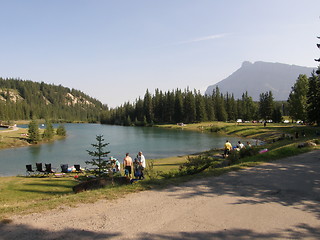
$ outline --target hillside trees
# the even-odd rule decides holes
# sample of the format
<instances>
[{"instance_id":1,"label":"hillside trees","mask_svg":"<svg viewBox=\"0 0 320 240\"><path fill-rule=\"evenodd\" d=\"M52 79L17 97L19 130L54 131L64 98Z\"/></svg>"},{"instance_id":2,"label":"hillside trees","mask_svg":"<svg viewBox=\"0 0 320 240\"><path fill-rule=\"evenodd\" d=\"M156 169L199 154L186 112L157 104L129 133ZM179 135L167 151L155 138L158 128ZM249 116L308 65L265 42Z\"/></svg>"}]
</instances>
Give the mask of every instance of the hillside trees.
<instances>
[{"instance_id":1,"label":"hillside trees","mask_svg":"<svg viewBox=\"0 0 320 240\"><path fill-rule=\"evenodd\" d=\"M88 96L80 91L59 86L48 84L22 80L18 79L6 79L0 78L0 120L29 120L35 118L51 119L55 121L84 121L95 122L99 121L100 113L101 110L107 110L107 107L97 100Z\"/></svg>"}]
</instances>

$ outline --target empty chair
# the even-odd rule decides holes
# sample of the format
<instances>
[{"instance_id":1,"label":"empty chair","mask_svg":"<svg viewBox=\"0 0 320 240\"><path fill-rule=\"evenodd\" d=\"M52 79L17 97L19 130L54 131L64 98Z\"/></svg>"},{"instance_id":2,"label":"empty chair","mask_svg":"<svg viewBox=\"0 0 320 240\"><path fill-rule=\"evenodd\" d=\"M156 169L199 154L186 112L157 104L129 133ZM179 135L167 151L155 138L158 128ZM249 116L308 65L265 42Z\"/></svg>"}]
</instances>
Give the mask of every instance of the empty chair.
<instances>
[{"instance_id":1,"label":"empty chair","mask_svg":"<svg viewBox=\"0 0 320 240\"><path fill-rule=\"evenodd\" d=\"M77 173L82 173L83 171L81 169L79 164L75 164L74 166L76 174Z\"/></svg>"},{"instance_id":2,"label":"empty chair","mask_svg":"<svg viewBox=\"0 0 320 240\"><path fill-rule=\"evenodd\" d=\"M42 173L42 174L46 172L43 170L42 163L36 163L36 170L38 173L38 174Z\"/></svg>"},{"instance_id":3,"label":"empty chair","mask_svg":"<svg viewBox=\"0 0 320 240\"><path fill-rule=\"evenodd\" d=\"M61 164L61 172L64 173L68 173L68 164Z\"/></svg>"},{"instance_id":4,"label":"empty chair","mask_svg":"<svg viewBox=\"0 0 320 240\"><path fill-rule=\"evenodd\" d=\"M53 169L52 171L51 163L47 164L45 164L45 173L50 174L50 173L54 173Z\"/></svg>"},{"instance_id":5,"label":"empty chair","mask_svg":"<svg viewBox=\"0 0 320 240\"><path fill-rule=\"evenodd\" d=\"M26 165L26 175L30 176L31 175L35 173L36 172L32 169L32 165L31 164L27 164L29 165Z\"/></svg>"}]
</instances>

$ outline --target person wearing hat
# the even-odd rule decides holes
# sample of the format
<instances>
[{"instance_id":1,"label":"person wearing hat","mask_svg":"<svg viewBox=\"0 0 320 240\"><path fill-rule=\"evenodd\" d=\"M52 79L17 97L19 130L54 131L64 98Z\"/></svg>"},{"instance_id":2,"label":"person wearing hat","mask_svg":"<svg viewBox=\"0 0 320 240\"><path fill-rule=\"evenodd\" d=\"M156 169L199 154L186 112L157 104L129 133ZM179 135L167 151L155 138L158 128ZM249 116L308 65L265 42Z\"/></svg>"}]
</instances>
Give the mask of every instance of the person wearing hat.
<instances>
[{"instance_id":1,"label":"person wearing hat","mask_svg":"<svg viewBox=\"0 0 320 240\"><path fill-rule=\"evenodd\" d=\"M141 151L138 154L138 159L140 166L140 174L139 179L144 179L144 170L146 167L146 161L144 156Z\"/></svg>"}]
</instances>

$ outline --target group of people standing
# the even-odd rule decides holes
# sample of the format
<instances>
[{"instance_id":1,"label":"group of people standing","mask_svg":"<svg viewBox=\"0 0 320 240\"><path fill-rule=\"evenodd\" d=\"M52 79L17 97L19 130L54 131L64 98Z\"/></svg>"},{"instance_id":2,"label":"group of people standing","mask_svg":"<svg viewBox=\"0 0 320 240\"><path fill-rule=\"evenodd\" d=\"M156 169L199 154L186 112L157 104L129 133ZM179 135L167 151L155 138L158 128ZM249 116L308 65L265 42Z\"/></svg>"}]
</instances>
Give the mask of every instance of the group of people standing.
<instances>
[{"instance_id":1,"label":"group of people standing","mask_svg":"<svg viewBox=\"0 0 320 240\"><path fill-rule=\"evenodd\" d=\"M224 153L223 155L225 158L228 157L228 156L233 149L239 151L242 149L246 148L247 147L251 147L251 146L250 142L247 142L247 146L246 146L240 141L238 141L238 143L235 148L234 146L233 148L232 144L228 141L230 140L226 140L226 143L224 145Z\"/></svg>"},{"instance_id":2,"label":"group of people standing","mask_svg":"<svg viewBox=\"0 0 320 240\"><path fill-rule=\"evenodd\" d=\"M144 179L144 171L146 167L146 161L144 156L142 152L140 151L134 160L134 162L132 159L129 154L130 153L126 153L126 157L124 158L123 165L125 173L125 176L129 177L131 180L132 176L132 171L133 173L135 178L142 179Z\"/></svg>"}]
</instances>

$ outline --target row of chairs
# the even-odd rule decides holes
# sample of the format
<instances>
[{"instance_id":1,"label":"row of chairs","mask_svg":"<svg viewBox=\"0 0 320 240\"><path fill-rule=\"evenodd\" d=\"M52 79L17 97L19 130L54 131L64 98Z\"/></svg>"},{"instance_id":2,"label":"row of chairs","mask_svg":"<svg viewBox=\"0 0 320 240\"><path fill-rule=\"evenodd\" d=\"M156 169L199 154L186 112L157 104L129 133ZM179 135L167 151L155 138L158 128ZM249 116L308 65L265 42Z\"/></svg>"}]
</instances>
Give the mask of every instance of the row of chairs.
<instances>
[{"instance_id":1,"label":"row of chairs","mask_svg":"<svg viewBox=\"0 0 320 240\"><path fill-rule=\"evenodd\" d=\"M55 173L57 171L54 171L51 165L51 163L47 164L45 164L45 169L43 169L43 167L42 163L36 163L36 169L33 169L31 164L27 164L26 167L26 175L29 176L35 174L40 174L47 175ZM70 172L68 166L68 164L61 164L61 173L68 173ZM75 164L77 165L74 165L74 168L73 172L77 173L81 173L82 171L79 164Z\"/></svg>"}]
</instances>

